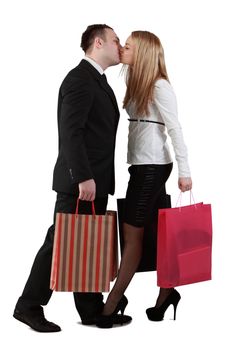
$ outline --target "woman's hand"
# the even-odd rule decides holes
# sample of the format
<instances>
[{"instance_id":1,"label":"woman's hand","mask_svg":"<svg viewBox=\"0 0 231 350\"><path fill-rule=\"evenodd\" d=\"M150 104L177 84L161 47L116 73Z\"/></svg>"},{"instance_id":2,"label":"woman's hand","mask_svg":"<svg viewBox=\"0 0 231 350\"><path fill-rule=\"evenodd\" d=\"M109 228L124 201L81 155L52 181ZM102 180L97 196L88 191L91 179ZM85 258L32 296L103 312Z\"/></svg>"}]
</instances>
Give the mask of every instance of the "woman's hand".
<instances>
[{"instance_id":1,"label":"woman's hand","mask_svg":"<svg viewBox=\"0 0 231 350\"><path fill-rule=\"evenodd\" d=\"M178 185L179 189L183 192L188 191L192 189L192 181L191 177L179 177L178 181Z\"/></svg>"}]
</instances>

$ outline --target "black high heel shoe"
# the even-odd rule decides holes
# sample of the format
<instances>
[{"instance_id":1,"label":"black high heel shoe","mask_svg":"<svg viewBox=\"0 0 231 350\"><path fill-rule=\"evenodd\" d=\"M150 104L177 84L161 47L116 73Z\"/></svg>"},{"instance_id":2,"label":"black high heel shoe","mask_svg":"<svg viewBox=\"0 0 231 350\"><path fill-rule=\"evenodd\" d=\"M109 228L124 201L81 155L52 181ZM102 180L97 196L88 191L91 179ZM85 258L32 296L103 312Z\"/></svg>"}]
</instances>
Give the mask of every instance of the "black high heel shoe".
<instances>
[{"instance_id":1,"label":"black high heel shoe","mask_svg":"<svg viewBox=\"0 0 231 350\"><path fill-rule=\"evenodd\" d=\"M149 320L154 321L162 321L164 317L164 315L166 311L170 305L173 305L174 309L174 321L176 318L176 312L177 306L181 298L180 294L174 289L172 291L165 300L161 306L157 307L148 308L146 311L147 316Z\"/></svg>"},{"instance_id":2,"label":"black high heel shoe","mask_svg":"<svg viewBox=\"0 0 231 350\"><path fill-rule=\"evenodd\" d=\"M128 303L127 297L123 295L112 314L108 315L103 315L103 314L99 316L96 322L96 326L100 328L112 328L113 324L117 324L119 322L116 322L116 316L120 310L121 314L121 325L124 325L122 324L127 323L127 318L123 317L124 311Z\"/></svg>"}]
</instances>

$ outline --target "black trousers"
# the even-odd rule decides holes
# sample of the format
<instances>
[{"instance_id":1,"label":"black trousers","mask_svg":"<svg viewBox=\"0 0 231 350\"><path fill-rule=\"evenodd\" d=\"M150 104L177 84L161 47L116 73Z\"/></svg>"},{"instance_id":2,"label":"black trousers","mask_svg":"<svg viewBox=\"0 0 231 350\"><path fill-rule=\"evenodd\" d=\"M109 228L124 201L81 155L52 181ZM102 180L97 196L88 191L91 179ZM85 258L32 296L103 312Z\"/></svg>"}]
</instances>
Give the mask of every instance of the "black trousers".
<instances>
[{"instance_id":1,"label":"black trousers","mask_svg":"<svg viewBox=\"0 0 231 350\"><path fill-rule=\"evenodd\" d=\"M56 212L70 213L74 213L76 209L77 198L76 196L62 193L58 193L57 196L54 213L54 224L49 228L44 242L36 256L28 279L21 296L18 300L16 307L21 311L27 313L34 313L41 312L42 308L41 305L47 305L52 295L52 290L49 288L53 246L55 225ZM83 319L94 317L98 313L100 313L103 307L103 297L102 293L73 293L75 305L82 320ZM108 200L108 196L103 198L96 198L94 202L96 214L105 214ZM80 201L79 208L79 214L92 214L92 209L91 202L84 201Z\"/></svg>"}]
</instances>

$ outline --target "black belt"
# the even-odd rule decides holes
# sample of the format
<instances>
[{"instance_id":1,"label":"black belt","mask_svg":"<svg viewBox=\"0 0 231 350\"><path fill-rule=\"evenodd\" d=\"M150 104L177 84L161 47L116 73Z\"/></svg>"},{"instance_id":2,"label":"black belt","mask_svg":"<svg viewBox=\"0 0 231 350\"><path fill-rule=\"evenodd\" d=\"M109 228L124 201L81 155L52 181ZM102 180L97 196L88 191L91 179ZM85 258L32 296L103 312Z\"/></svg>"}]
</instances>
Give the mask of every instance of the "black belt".
<instances>
[{"instance_id":1,"label":"black belt","mask_svg":"<svg viewBox=\"0 0 231 350\"><path fill-rule=\"evenodd\" d=\"M136 121L137 123L137 121L150 123L154 123L159 124L165 126L165 124L163 123L151 120L139 119L140 120L136 119L128 119L128 121Z\"/></svg>"}]
</instances>

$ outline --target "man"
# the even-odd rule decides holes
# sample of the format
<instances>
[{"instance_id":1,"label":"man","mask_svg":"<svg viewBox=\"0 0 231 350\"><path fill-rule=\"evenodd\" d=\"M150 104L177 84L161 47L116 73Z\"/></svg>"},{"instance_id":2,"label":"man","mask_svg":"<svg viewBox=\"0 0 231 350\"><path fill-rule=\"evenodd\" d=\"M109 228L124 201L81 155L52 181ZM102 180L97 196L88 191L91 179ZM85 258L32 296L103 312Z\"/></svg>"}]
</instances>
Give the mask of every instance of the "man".
<instances>
[{"instance_id":1,"label":"man","mask_svg":"<svg viewBox=\"0 0 231 350\"><path fill-rule=\"evenodd\" d=\"M54 223L56 212L75 213L77 197L81 199L78 213L91 214L91 201L94 201L96 214L105 214L109 194L113 194L115 185L114 174L114 154L116 134L119 117L119 112L115 96L103 73L106 68L120 63L119 51L120 47L119 40L112 28L106 25L90 25L82 35L81 46L86 55L79 65L68 73L60 88L58 102L58 116L59 152L53 175L53 190L57 191L57 196L54 213ZM52 292L49 287L54 231L54 224L49 229L44 243L37 254L24 290L16 305L13 316L18 320L25 323L39 332L57 332L61 330L59 326L45 319L42 306L47 304L51 296ZM83 324L95 324L97 315L101 313L104 305L102 293L74 293L74 300ZM132 319L128 316L117 315L117 323L126 323Z\"/></svg>"}]
</instances>

